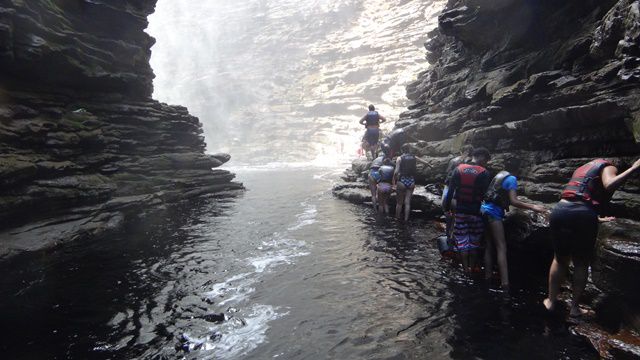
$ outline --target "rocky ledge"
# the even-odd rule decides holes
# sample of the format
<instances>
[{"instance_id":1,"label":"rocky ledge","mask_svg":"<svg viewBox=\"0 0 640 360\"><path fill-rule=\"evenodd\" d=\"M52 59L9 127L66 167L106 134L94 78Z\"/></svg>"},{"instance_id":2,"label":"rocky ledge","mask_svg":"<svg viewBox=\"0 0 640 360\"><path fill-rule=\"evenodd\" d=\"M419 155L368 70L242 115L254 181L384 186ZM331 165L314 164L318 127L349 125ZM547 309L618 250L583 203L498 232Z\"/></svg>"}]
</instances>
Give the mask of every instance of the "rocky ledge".
<instances>
[{"instance_id":1,"label":"rocky ledge","mask_svg":"<svg viewBox=\"0 0 640 360\"><path fill-rule=\"evenodd\" d=\"M156 0L130 0L57 2L36 0L32 1L5 1L0 6L0 180L0 258L28 250L41 249L69 241L107 235L122 228L126 222L155 212L169 205L197 196L241 189L243 185L231 181L235 176L226 170L216 169L231 158L225 154L207 155L200 122L183 107L166 105L151 99L153 74L149 65L150 49L155 40L143 31L147 26L147 16L153 12Z\"/></svg>"},{"instance_id":2,"label":"rocky ledge","mask_svg":"<svg viewBox=\"0 0 640 360\"><path fill-rule=\"evenodd\" d=\"M594 0L565 2L501 0L450 0L439 18L439 27L427 35L427 57L433 66L419 75L418 80L407 88L408 97L414 102L395 125L404 128L414 137L413 145L418 155L429 160L432 168L421 168L418 181L429 189L436 189L443 180L447 162L465 144L487 147L493 154L491 171L508 167L520 178L521 194L532 200L550 204L557 201L561 188L576 167L595 157L604 157L617 161L623 169L640 155L640 44L640 0ZM631 278L640 271L640 195L640 181L636 178L628 182L614 197L609 213L623 219L602 227L593 280L598 289L621 300L626 313L623 319L638 331L639 297L637 282ZM510 217L508 231L510 250L521 249L526 252L537 249L548 259L550 249L545 223L515 210ZM347 180L355 180L363 169L357 166L346 175Z\"/></svg>"}]
</instances>

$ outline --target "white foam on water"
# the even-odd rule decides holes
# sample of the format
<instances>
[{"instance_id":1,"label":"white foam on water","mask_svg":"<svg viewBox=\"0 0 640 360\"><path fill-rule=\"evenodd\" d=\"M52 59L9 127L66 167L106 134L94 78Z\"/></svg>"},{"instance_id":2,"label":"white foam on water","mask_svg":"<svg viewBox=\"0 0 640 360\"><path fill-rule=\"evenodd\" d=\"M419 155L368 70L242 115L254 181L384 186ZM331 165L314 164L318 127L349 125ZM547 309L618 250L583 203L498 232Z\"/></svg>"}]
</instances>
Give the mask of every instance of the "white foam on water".
<instances>
[{"instance_id":1,"label":"white foam on water","mask_svg":"<svg viewBox=\"0 0 640 360\"><path fill-rule=\"evenodd\" d=\"M248 273L242 273L233 276L223 282L219 283L213 285L211 290L203 295L211 298L220 296L225 294L238 288L237 282L246 278L252 274Z\"/></svg>"},{"instance_id":2,"label":"white foam on water","mask_svg":"<svg viewBox=\"0 0 640 360\"><path fill-rule=\"evenodd\" d=\"M268 324L272 321L288 314L288 312L278 313L277 308L267 305L255 304L244 318L237 318L239 321L229 321L208 329L210 334L218 333L223 335L219 338L213 338L210 336L194 336L187 333L183 333L183 338L187 341L187 345L190 350L198 349L200 352L198 357L205 359L235 359L248 353L266 340L266 333L269 328Z\"/></svg>"},{"instance_id":3,"label":"white foam on water","mask_svg":"<svg viewBox=\"0 0 640 360\"><path fill-rule=\"evenodd\" d=\"M303 227L312 224L316 222L317 209L315 205L304 202L300 204L305 208L303 212L297 215L297 223L287 229L289 231L293 231L298 230Z\"/></svg>"}]
</instances>

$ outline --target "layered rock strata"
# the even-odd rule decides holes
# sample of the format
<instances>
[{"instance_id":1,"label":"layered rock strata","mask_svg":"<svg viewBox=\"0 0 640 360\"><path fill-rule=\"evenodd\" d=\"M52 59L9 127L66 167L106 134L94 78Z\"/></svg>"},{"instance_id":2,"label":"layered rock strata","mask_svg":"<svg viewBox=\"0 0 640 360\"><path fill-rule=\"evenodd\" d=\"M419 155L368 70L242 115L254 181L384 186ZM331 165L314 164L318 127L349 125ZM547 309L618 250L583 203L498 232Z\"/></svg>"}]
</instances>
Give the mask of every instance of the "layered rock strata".
<instances>
[{"instance_id":1,"label":"layered rock strata","mask_svg":"<svg viewBox=\"0 0 640 360\"><path fill-rule=\"evenodd\" d=\"M150 49L155 40L143 31L147 26L147 16L153 12L156 0L78 1L14 1L0 3L0 201L0 257L50 246L71 240L108 234L119 229L129 220L194 196L242 188L241 184L232 182L234 175L225 170L215 169L230 159L227 154L207 155L200 122L183 107L166 105L151 99L153 74L149 65Z\"/></svg>"},{"instance_id":2,"label":"layered rock strata","mask_svg":"<svg viewBox=\"0 0 640 360\"><path fill-rule=\"evenodd\" d=\"M404 128L413 136L413 145L418 155L428 159L432 168L420 168L419 181L433 189L443 181L448 161L466 144L487 147L494 155L489 167L494 172L506 168L518 176L521 194L535 201L551 204L558 200L561 189L576 168L594 157L604 157L616 161L622 170L640 155L639 137L640 121L640 1L624 0L556 2L552 1L484 0L450 0L439 18L439 27L428 35L427 57L433 66L419 75L418 80L407 88L408 97L414 102L395 125ZM635 177L616 193L608 213L624 219L602 227L593 281L604 293L620 295L628 306L627 319L634 319L640 311L637 307L640 292L632 276L640 271L640 181ZM507 229L511 250L532 254L535 249L547 270L551 251L545 220L515 210L508 221Z\"/></svg>"}]
</instances>

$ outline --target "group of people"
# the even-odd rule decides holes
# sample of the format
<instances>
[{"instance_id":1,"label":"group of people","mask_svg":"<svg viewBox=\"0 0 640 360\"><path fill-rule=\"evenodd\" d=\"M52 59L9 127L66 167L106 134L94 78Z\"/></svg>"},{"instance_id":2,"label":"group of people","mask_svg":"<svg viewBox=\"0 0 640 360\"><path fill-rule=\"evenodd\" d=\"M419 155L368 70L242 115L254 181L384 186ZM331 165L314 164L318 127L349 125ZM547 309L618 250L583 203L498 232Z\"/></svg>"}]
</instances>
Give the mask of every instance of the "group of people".
<instances>
[{"instance_id":1,"label":"group of people","mask_svg":"<svg viewBox=\"0 0 640 360\"><path fill-rule=\"evenodd\" d=\"M465 146L459 155L449 162L442 199L442 206L447 219L447 239L466 272L482 271L479 262L480 252L484 250L484 277L488 280L492 278L494 257L497 263L501 286L508 293L509 281L507 258L507 244L503 222L506 214L511 206L540 213L550 213L549 220L554 250L554 257L549 271L548 296L542 303L549 312L555 310L560 287L568 271L570 263L574 265L570 316L581 316L586 312L577 305L587 284L588 270L594 253L599 222L614 220L600 215L603 208L609 201L614 192L634 173L640 169L640 158L626 171L620 173L613 163L604 159L595 159L577 168L560 194L560 200L550 212L543 206L522 201L517 195L518 183L516 176L504 169L492 177L486 167L491 158L488 149ZM416 163L428 163L414 155L410 145L404 143L407 134L398 135L403 129L394 130L381 144L383 155L377 156L378 141L370 142L368 137L371 112L376 109L371 105L370 111L360 122L368 126L363 140L376 146L368 177L374 207L381 214L389 213L388 200L392 190L397 190L395 216L400 218L403 206L405 222L409 218L411 198L415 185ZM394 165L393 156L402 148L402 155L398 156Z\"/></svg>"}]
</instances>

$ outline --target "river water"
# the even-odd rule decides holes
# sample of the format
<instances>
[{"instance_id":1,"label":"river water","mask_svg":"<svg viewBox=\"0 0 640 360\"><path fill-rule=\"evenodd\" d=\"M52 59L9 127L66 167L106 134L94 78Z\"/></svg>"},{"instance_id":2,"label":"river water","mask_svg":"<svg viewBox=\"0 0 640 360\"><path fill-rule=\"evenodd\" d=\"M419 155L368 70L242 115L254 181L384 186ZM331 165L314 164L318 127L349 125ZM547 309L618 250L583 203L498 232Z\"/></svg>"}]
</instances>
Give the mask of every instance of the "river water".
<instances>
[{"instance_id":1,"label":"river water","mask_svg":"<svg viewBox=\"0 0 640 360\"><path fill-rule=\"evenodd\" d=\"M539 304L543 291L542 284L521 286L514 278L515 295L508 301L483 283L467 279L440 257L432 239L440 233L439 228L416 213L408 226L389 219L376 219L371 210L334 199L329 191L340 170L308 167L234 168L249 190L235 195L203 199L157 215L152 221L132 226L123 234L108 241L73 243L57 249L23 255L0 265L0 352L5 359L327 359L395 359L416 358L451 359L544 358L573 359L597 358L585 343L571 334L564 322L543 317Z\"/></svg>"}]
</instances>

